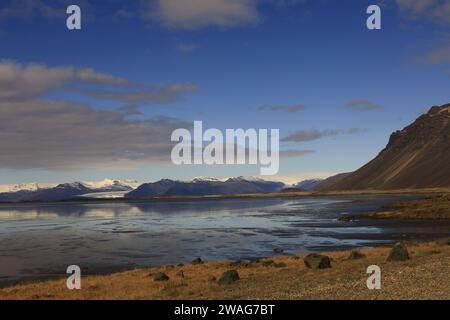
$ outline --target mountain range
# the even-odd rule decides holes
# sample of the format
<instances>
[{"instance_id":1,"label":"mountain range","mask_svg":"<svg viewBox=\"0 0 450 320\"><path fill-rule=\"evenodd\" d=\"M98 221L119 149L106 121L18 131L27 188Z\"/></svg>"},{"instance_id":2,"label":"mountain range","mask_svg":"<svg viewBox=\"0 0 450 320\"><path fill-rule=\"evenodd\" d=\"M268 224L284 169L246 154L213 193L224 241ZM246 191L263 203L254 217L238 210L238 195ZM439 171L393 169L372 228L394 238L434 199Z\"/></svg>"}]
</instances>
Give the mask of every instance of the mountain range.
<instances>
[{"instance_id":1,"label":"mountain range","mask_svg":"<svg viewBox=\"0 0 450 320\"><path fill-rule=\"evenodd\" d=\"M135 181L126 180L124 181L108 179L100 182L82 182L66 183L44 188L39 187L39 185L29 184L23 184L24 189L18 189L20 186L13 187L12 191L0 193L0 202L58 201L85 198L123 198L132 199L159 196L189 196L243 194L268 193L282 190L285 184L281 182L270 181L254 178L237 177L223 180L212 178L197 178L190 181L182 181L166 179L151 183L140 184ZM33 189L30 185L36 186Z\"/></svg>"},{"instance_id":2,"label":"mountain range","mask_svg":"<svg viewBox=\"0 0 450 320\"><path fill-rule=\"evenodd\" d=\"M281 182L268 181L260 179L250 179L241 177L231 178L224 181L213 179L196 179L187 182L164 179L157 182L144 184L124 196L127 198L138 198L158 196L172 196L181 195L188 196L219 195L242 194L268 193L281 191L285 185Z\"/></svg>"},{"instance_id":3,"label":"mountain range","mask_svg":"<svg viewBox=\"0 0 450 320\"><path fill-rule=\"evenodd\" d=\"M99 182L83 182L65 183L54 186L42 187L38 184L24 184L10 187L12 191L0 193L0 201L3 202L39 201L56 201L73 199L86 194L103 193L109 193L120 192L125 193L134 189L139 184L135 181L129 180L123 180L125 181L107 179Z\"/></svg>"},{"instance_id":4,"label":"mountain range","mask_svg":"<svg viewBox=\"0 0 450 320\"><path fill-rule=\"evenodd\" d=\"M368 190L367 189L383 190L450 187L450 104L439 106L434 106L410 125L392 134L386 146L375 158L359 169L353 172L339 174L324 180L318 179L305 180L293 185L292 189L302 191L310 191ZM162 196L195 196L268 193L282 191L286 186L283 182L269 181L256 178L237 177L224 179L206 178L197 178L190 181L182 181L166 179L150 183L141 183L131 180L116 180L108 179L98 182L83 182L65 183L56 185L35 183L15 185L0 185L0 202L41 201L55 201L85 198L120 198L135 199Z\"/></svg>"}]
</instances>

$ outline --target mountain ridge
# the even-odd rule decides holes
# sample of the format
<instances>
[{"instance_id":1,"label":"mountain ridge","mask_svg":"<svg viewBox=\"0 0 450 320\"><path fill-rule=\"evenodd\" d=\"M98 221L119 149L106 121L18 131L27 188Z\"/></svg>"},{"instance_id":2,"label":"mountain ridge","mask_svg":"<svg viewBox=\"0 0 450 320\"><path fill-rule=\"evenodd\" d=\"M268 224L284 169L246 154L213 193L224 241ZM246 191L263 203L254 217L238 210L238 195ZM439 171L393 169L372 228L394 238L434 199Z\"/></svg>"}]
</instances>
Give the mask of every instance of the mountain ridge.
<instances>
[{"instance_id":1,"label":"mountain ridge","mask_svg":"<svg viewBox=\"0 0 450 320\"><path fill-rule=\"evenodd\" d=\"M360 168L325 187L318 184L318 189L328 191L378 189L380 190L399 189L439 188L450 187L450 103L440 106L434 106L426 113L418 117L414 122L402 129L392 133L386 146L376 157Z\"/></svg>"}]
</instances>

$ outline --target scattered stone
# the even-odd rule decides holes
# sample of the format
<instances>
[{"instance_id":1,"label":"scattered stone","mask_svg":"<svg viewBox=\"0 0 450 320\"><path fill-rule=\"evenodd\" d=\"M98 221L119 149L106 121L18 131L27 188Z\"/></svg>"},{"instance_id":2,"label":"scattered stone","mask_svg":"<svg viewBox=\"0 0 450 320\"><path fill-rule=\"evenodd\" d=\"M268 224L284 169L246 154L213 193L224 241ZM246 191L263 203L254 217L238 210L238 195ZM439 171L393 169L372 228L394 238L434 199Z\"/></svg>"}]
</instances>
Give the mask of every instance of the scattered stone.
<instances>
[{"instance_id":1,"label":"scattered stone","mask_svg":"<svg viewBox=\"0 0 450 320\"><path fill-rule=\"evenodd\" d=\"M183 267L185 265L182 263L178 264L177 263L177 267Z\"/></svg>"},{"instance_id":2,"label":"scattered stone","mask_svg":"<svg viewBox=\"0 0 450 320\"><path fill-rule=\"evenodd\" d=\"M95 290L99 289L99 285L95 284L90 285L88 286L88 290Z\"/></svg>"},{"instance_id":3,"label":"scattered stone","mask_svg":"<svg viewBox=\"0 0 450 320\"><path fill-rule=\"evenodd\" d=\"M237 260L239 261L236 261L229 263L229 266L232 267L247 267L251 264L250 263L249 261Z\"/></svg>"},{"instance_id":4,"label":"scattered stone","mask_svg":"<svg viewBox=\"0 0 450 320\"><path fill-rule=\"evenodd\" d=\"M185 271L181 270L177 272L176 275L177 277L184 278L185 276L184 277L184 272Z\"/></svg>"},{"instance_id":5,"label":"scattered stone","mask_svg":"<svg viewBox=\"0 0 450 320\"><path fill-rule=\"evenodd\" d=\"M297 256L295 255L291 257L293 260L297 260L301 259Z\"/></svg>"},{"instance_id":6,"label":"scattered stone","mask_svg":"<svg viewBox=\"0 0 450 320\"><path fill-rule=\"evenodd\" d=\"M408 251L406 247L403 243L396 243L392 249L391 250L387 259L387 261L406 261L410 259Z\"/></svg>"},{"instance_id":7,"label":"scattered stone","mask_svg":"<svg viewBox=\"0 0 450 320\"><path fill-rule=\"evenodd\" d=\"M199 257L195 259L190 263L195 264L202 264L204 263L200 257Z\"/></svg>"},{"instance_id":8,"label":"scattered stone","mask_svg":"<svg viewBox=\"0 0 450 320\"><path fill-rule=\"evenodd\" d=\"M274 253L279 254L283 254L284 252L285 251L281 248L277 248L273 249Z\"/></svg>"},{"instance_id":9,"label":"scattered stone","mask_svg":"<svg viewBox=\"0 0 450 320\"><path fill-rule=\"evenodd\" d=\"M270 266L274 264L274 261L270 259L262 259L264 260L260 260L260 263L264 266Z\"/></svg>"},{"instance_id":10,"label":"scattered stone","mask_svg":"<svg viewBox=\"0 0 450 320\"><path fill-rule=\"evenodd\" d=\"M214 276L209 276L208 278L208 282L216 282L217 280L218 279Z\"/></svg>"},{"instance_id":11,"label":"scattered stone","mask_svg":"<svg viewBox=\"0 0 450 320\"><path fill-rule=\"evenodd\" d=\"M307 255L304 259L304 263L306 267L314 269L322 269L331 268L331 262L329 257L327 256L312 253L314 254L312 254Z\"/></svg>"},{"instance_id":12,"label":"scattered stone","mask_svg":"<svg viewBox=\"0 0 450 320\"><path fill-rule=\"evenodd\" d=\"M440 239L436 242L440 245L445 246L450 245L450 237L446 238Z\"/></svg>"},{"instance_id":13,"label":"scattered stone","mask_svg":"<svg viewBox=\"0 0 450 320\"><path fill-rule=\"evenodd\" d=\"M224 272L220 279L219 280L219 284L224 285L228 285L240 280L240 278L238 272L235 270L230 270L225 272Z\"/></svg>"},{"instance_id":14,"label":"scattered stone","mask_svg":"<svg viewBox=\"0 0 450 320\"><path fill-rule=\"evenodd\" d=\"M282 268L287 267L286 263L280 262L278 263L276 263L272 264L273 267L278 268Z\"/></svg>"},{"instance_id":15,"label":"scattered stone","mask_svg":"<svg viewBox=\"0 0 450 320\"><path fill-rule=\"evenodd\" d=\"M362 253L358 250L352 250L348 258L350 260L354 260L361 259L366 257L365 254Z\"/></svg>"},{"instance_id":16,"label":"scattered stone","mask_svg":"<svg viewBox=\"0 0 450 320\"><path fill-rule=\"evenodd\" d=\"M169 279L169 278L165 273L159 272L153 275L153 280L156 281L168 281Z\"/></svg>"}]
</instances>

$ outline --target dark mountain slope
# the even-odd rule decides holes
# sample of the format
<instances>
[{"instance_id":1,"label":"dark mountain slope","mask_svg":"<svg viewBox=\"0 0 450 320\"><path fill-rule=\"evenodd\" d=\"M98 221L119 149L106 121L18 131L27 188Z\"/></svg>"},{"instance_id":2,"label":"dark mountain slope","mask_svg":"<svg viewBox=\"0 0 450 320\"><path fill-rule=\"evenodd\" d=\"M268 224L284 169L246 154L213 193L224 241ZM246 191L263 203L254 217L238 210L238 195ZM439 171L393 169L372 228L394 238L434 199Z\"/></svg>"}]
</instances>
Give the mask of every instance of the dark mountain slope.
<instances>
[{"instance_id":1,"label":"dark mountain slope","mask_svg":"<svg viewBox=\"0 0 450 320\"><path fill-rule=\"evenodd\" d=\"M392 134L386 148L380 152L378 156L361 168L326 188L326 190L337 190L392 189L417 188L450 187L450 103L439 107L435 105L428 113L420 116L415 122L401 130Z\"/></svg>"}]
</instances>

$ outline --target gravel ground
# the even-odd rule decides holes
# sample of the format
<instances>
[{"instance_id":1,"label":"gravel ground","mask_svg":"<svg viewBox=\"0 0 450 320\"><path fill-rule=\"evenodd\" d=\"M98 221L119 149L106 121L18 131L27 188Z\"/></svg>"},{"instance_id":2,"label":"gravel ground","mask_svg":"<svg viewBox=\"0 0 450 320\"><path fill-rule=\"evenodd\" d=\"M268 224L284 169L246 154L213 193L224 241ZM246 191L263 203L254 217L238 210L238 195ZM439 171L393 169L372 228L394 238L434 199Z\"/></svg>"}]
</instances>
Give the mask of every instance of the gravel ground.
<instances>
[{"instance_id":1,"label":"gravel ground","mask_svg":"<svg viewBox=\"0 0 450 320\"><path fill-rule=\"evenodd\" d=\"M386 259L390 251L390 247L365 248L360 251L367 256L356 260L347 259L351 251L324 253L332 259L330 269L316 270L305 268L303 260L304 255L274 257L271 261L233 263L221 261L212 261L203 263L136 270L104 276L92 276L82 278L82 290L67 290L65 279L36 283L23 284L0 290L0 299L221 299L450 299L450 246L439 242L407 244L411 259L403 262L387 262ZM369 265L378 265L381 269L381 290L368 290L366 283L368 276L366 270ZM228 285L219 284L217 280L213 281L212 277L219 279L222 273L233 268L239 272L240 280ZM159 272L163 272L170 278L166 281L154 281L153 276Z\"/></svg>"}]
</instances>

